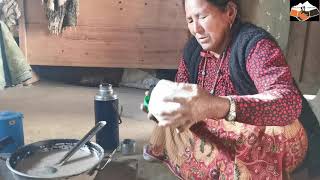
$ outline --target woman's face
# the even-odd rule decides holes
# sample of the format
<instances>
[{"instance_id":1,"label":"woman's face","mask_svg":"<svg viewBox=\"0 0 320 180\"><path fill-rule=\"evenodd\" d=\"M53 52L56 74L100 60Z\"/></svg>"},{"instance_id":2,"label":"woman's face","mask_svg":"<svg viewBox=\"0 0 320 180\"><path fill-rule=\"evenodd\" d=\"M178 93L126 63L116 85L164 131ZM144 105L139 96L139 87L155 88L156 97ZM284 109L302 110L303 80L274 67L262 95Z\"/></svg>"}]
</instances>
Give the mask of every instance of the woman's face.
<instances>
[{"instance_id":1,"label":"woman's face","mask_svg":"<svg viewBox=\"0 0 320 180\"><path fill-rule=\"evenodd\" d=\"M223 11L209 3L205 0L185 0L185 4L186 20L190 31L192 35L196 37L197 40L204 50L212 51L213 52L219 54L223 51L229 38L230 26L233 22L236 16L236 7L234 3L229 3L225 11Z\"/></svg>"}]
</instances>

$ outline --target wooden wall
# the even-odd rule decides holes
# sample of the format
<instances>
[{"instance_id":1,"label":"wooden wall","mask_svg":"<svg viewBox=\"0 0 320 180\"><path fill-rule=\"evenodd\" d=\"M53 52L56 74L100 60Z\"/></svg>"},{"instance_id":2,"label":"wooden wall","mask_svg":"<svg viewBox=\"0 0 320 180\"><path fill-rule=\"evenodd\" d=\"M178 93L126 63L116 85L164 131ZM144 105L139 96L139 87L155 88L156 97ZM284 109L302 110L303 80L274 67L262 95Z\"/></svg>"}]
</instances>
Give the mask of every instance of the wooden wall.
<instances>
[{"instance_id":1,"label":"wooden wall","mask_svg":"<svg viewBox=\"0 0 320 180\"><path fill-rule=\"evenodd\" d=\"M298 84L300 88L304 93L315 94L320 88L320 30L320 22L291 22L289 41L287 55L287 60L290 66L292 73Z\"/></svg>"},{"instance_id":2,"label":"wooden wall","mask_svg":"<svg viewBox=\"0 0 320 180\"><path fill-rule=\"evenodd\" d=\"M27 59L31 65L70 66L97 67L117 67L134 68L175 69L183 47L188 35L182 4L180 0L161 0L157 1L143 0L80 0L80 14L77 29L68 29L58 36L50 35L47 28L47 21L41 4L41 0L24 1L26 38Z\"/></svg>"},{"instance_id":3,"label":"wooden wall","mask_svg":"<svg viewBox=\"0 0 320 180\"><path fill-rule=\"evenodd\" d=\"M27 55L28 60L31 65L70 66L95 67L119 67L132 68L175 69L183 46L188 36L188 32L182 7L181 0L160 0L156 1L144 0L80 0L80 9L79 24L76 29L68 29L61 36L49 35L47 27L47 21L41 4L41 0L18 0L24 2L25 22L25 28L20 28L20 45ZM287 60L290 66L294 76L303 92L308 93L315 93L320 87L320 61L318 60L320 56L319 45L320 47L320 24L316 22L292 22L290 26L290 33L287 48L282 47L287 53ZM284 40L285 42L285 36L281 36Z\"/></svg>"}]
</instances>

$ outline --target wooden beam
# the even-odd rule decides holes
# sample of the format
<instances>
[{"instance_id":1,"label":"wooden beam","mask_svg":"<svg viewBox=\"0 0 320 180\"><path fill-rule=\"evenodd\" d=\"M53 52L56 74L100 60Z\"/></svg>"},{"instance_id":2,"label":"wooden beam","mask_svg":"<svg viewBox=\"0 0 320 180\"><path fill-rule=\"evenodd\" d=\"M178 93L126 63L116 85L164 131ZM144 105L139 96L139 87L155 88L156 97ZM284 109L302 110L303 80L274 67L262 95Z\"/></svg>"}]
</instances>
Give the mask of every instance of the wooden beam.
<instances>
[{"instance_id":1,"label":"wooden beam","mask_svg":"<svg viewBox=\"0 0 320 180\"><path fill-rule=\"evenodd\" d=\"M60 36L50 35L47 29L47 25L41 24L27 24L28 34L28 57L30 64L35 65L66 66L93 67L111 67L136 68L177 69L178 61L181 57L182 53L182 49L187 38L188 30L148 28L130 28L108 27L82 26L77 26L76 30L70 29L65 30ZM170 39L167 37L175 37Z\"/></svg>"},{"instance_id":2,"label":"wooden beam","mask_svg":"<svg viewBox=\"0 0 320 180\"><path fill-rule=\"evenodd\" d=\"M310 23L309 20L306 24L306 31L304 39L303 47L300 47L303 49L302 56L300 71L299 82L301 82L303 77L305 63L306 61L306 56L308 48L309 33L310 27Z\"/></svg>"},{"instance_id":3,"label":"wooden beam","mask_svg":"<svg viewBox=\"0 0 320 180\"><path fill-rule=\"evenodd\" d=\"M24 0L17 0L17 2L21 12L21 16L19 20L19 46L23 53L24 53L26 61L28 61L27 50L27 36L26 31L27 33L26 26L25 15ZM25 85L30 85L40 80L39 76L36 73L32 72L32 78L23 83Z\"/></svg>"},{"instance_id":4,"label":"wooden beam","mask_svg":"<svg viewBox=\"0 0 320 180\"><path fill-rule=\"evenodd\" d=\"M27 41L26 28L25 17L24 0L19 0L17 1L21 12L21 16L19 20L19 46L22 51L26 57L26 61L27 59Z\"/></svg>"},{"instance_id":5,"label":"wooden beam","mask_svg":"<svg viewBox=\"0 0 320 180\"><path fill-rule=\"evenodd\" d=\"M291 21L290 29L288 45L287 54L287 61L290 67L293 76L296 81L299 82L301 81L302 72L303 68L303 64L305 53L304 55L305 50L305 46L307 37L308 27L308 23L292 22Z\"/></svg>"}]
</instances>

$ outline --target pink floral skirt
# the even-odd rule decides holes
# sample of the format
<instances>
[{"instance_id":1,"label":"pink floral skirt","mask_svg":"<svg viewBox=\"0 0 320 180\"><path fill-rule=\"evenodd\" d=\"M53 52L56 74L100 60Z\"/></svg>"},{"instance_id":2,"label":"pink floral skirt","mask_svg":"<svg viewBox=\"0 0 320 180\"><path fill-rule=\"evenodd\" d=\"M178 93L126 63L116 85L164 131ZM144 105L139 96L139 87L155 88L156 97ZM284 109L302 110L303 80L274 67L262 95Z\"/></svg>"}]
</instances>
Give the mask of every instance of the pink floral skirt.
<instances>
[{"instance_id":1,"label":"pink floral skirt","mask_svg":"<svg viewBox=\"0 0 320 180\"><path fill-rule=\"evenodd\" d=\"M291 124L286 126L256 126L236 122L232 123L224 120L216 120L208 119L194 125L188 131L177 134L175 129L168 127L164 128L156 126L151 137L149 147L147 151L148 154L166 163L175 175L181 179L219 179L223 180L250 179L254 180L261 179L285 179L287 175L300 165L305 157L308 145L306 134L298 119Z\"/></svg>"}]
</instances>

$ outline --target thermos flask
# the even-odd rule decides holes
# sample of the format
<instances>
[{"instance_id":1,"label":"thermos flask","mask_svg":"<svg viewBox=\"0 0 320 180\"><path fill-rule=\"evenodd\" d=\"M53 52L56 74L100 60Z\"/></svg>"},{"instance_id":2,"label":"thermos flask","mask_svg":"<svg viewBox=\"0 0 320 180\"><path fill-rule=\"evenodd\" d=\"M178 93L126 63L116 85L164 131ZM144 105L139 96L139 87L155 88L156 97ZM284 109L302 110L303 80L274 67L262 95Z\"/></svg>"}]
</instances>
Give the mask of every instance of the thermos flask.
<instances>
[{"instance_id":1,"label":"thermos flask","mask_svg":"<svg viewBox=\"0 0 320 180\"><path fill-rule=\"evenodd\" d=\"M96 135L96 141L104 150L108 151L112 151L118 147L119 145L119 125L121 122L121 120L118 109L119 101L117 96L113 91L112 85L110 84L100 84L98 93L96 94L94 102L95 120L96 125L99 121L106 121L107 123Z\"/></svg>"}]
</instances>

